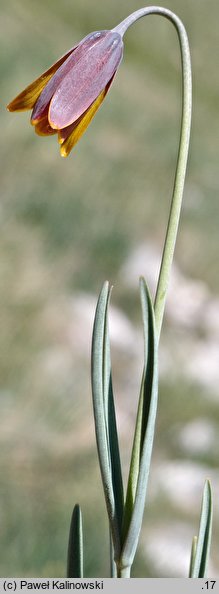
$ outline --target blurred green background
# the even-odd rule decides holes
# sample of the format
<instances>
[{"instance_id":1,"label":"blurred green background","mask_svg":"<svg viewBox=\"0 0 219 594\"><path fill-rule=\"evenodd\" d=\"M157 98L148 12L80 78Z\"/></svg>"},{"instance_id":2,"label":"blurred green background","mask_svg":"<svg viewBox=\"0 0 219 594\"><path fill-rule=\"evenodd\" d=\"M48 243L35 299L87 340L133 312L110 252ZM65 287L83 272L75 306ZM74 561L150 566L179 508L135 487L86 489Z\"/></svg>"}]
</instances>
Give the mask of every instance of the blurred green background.
<instances>
[{"instance_id":1,"label":"blurred green background","mask_svg":"<svg viewBox=\"0 0 219 594\"><path fill-rule=\"evenodd\" d=\"M108 576L108 531L96 453L91 403L89 355L95 304L101 285L107 277L114 286L111 325L116 402L125 477L127 472L142 365L141 315L138 292L138 275L144 274L153 293L164 236L173 181L178 142L180 114L180 59L175 30L165 19L153 17L139 21L126 35L124 59L109 95L82 140L67 159L60 158L56 138L38 138L29 124L29 113L11 114L6 112L5 105L61 55L90 31L112 27L142 5L135 1L97 0L8 0L0 6L1 132L0 339L0 576L65 576L68 530L73 504L79 500L84 512L85 546L85 568L87 576ZM160 399L151 477L140 545L133 572L138 577L187 577L191 539L197 530L202 487L206 475L212 479L215 498L215 518L210 576L216 576L219 568L219 478L218 463L219 389L218 160L218 80L217 71L219 2L169 0L167 6L181 17L188 31L193 62L194 110L190 156L184 204L160 353Z\"/></svg>"}]
</instances>

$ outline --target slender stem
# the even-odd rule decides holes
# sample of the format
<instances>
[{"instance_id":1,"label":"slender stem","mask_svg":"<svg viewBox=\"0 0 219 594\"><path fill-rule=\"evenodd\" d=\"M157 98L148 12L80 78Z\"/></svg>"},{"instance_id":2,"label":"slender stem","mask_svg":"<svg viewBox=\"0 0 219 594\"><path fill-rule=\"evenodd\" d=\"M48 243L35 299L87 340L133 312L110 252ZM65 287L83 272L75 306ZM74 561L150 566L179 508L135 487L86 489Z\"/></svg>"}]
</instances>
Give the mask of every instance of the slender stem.
<instances>
[{"instance_id":1,"label":"slender stem","mask_svg":"<svg viewBox=\"0 0 219 594\"><path fill-rule=\"evenodd\" d=\"M128 567L118 568L117 575L118 578L130 578L131 566L126 566Z\"/></svg>"},{"instance_id":2,"label":"slender stem","mask_svg":"<svg viewBox=\"0 0 219 594\"><path fill-rule=\"evenodd\" d=\"M175 178L169 217L164 246L157 287L154 306L157 335L158 341L160 336L166 299L168 285L178 229L184 186L188 155L191 123L192 101L192 87L191 66L189 45L186 31L181 21L176 15L166 8L154 6L150 6L141 9L135 12L119 24L114 30L118 32L123 36L129 26L142 17L152 14L163 16L172 22L176 29L179 41L181 54L182 74L182 105L181 128Z\"/></svg>"},{"instance_id":3,"label":"slender stem","mask_svg":"<svg viewBox=\"0 0 219 594\"><path fill-rule=\"evenodd\" d=\"M117 577L117 573L116 564L114 558L114 550L112 536L110 526L109 524L109 528L110 550L110 576L111 578L115 578Z\"/></svg>"}]
</instances>

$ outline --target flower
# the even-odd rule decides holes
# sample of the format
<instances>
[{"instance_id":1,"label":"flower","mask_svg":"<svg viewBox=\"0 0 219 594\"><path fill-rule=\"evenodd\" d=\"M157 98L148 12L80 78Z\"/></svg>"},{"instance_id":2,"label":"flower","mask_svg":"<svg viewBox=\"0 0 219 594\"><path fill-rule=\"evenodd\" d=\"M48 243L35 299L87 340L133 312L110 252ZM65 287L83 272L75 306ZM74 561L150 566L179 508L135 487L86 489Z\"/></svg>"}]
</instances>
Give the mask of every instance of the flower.
<instances>
[{"instance_id":1,"label":"flower","mask_svg":"<svg viewBox=\"0 0 219 594\"><path fill-rule=\"evenodd\" d=\"M86 129L106 95L112 82L122 58L123 52L123 41L119 32L108 30L104 30L91 33L76 46L71 49L36 80L17 96L8 106L8 111L20 111L32 109L31 124L35 127L35 131L38 135L47 136L57 133L60 146L60 152L63 157L67 156Z\"/></svg>"}]
</instances>

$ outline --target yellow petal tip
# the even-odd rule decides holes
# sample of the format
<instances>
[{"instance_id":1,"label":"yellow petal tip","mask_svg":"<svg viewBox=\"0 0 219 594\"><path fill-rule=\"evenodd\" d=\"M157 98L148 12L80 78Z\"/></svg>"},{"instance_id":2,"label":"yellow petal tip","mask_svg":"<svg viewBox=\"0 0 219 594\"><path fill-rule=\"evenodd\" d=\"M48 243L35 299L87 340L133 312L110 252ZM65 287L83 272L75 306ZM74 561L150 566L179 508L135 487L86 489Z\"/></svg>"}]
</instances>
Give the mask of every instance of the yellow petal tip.
<instances>
[{"instance_id":1,"label":"yellow petal tip","mask_svg":"<svg viewBox=\"0 0 219 594\"><path fill-rule=\"evenodd\" d=\"M70 153L66 151L65 148L64 149L61 145L60 147L60 153L61 157L66 158L69 154Z\"/></svg>"}]
</instances>

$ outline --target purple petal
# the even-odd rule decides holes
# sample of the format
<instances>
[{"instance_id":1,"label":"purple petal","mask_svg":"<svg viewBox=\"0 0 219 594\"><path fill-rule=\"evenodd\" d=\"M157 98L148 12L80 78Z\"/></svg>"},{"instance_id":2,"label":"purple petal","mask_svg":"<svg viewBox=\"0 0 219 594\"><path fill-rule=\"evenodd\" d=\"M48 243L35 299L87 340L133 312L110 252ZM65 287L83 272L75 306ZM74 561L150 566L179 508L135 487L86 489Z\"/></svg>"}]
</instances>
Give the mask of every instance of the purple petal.
<instances>
[{"instance_id":1,"label":"purple petal","mask_svg":"<svg viewBox=\"0 0 219 594\"><path fill-rule=\"evenodd\" d=\"M74 66L81 57L83 53L95 45L99 40L101 38L107 34L107 31L102 31L100 32L95 32L85 37L77 46L73 47L70 56L67 55L67 58L47 84L42 92L35 105L32 114L31 119L34 123L38 120L42 118L47 112L49 103L54 93L61 83L63 79Z\"/></svg>"},{"instance_id":2,"label":"purple petal","mask_svg":"<svg viewBox=\"0 0 219 594\"><path fill-rule=\"evenodd\" d=\"M70 135L73 131L78 125L87 113L92 106L94 104L90 104L92 105L75 121L70 125L58 131L60 144L62 144ZM105 88L103 100L106 96L110 88L114 78L115 74L114 72L114 74L110 80ZM89 120L87 124L88 126L91 120ZM57 129L52 131L57 132ZM99 105L98 108L96 109L99 109ZM90 119L93 119L93 115L92 118Z\"/></svg>"},{"instance_id":3,"label":"purple petal","mask_svg":"<svg viewBox=\"0 0 219 594\"><path fill-rule=\"evenodd\" d=\"M62 79L52 98L49 109L49 119L50 125L54 128L60 129L70 125L80 117L89 107L105 87L117 69L122 58L123 48L123 42L120 34L110 31L105 31L103 35L99 37L98 42L89 47L84 44L79 53L79 46L73 56L72 62L65 75Z\"/></svg>"}]
</instances>

